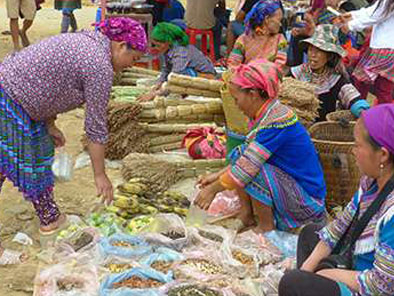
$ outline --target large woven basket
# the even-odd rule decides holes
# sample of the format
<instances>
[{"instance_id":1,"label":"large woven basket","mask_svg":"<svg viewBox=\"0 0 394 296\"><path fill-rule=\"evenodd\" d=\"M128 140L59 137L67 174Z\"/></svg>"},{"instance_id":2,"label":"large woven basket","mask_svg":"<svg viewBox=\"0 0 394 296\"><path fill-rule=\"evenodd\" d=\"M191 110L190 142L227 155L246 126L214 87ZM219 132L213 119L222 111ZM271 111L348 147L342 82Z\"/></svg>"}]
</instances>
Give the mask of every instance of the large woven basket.
<instances>
[{"instance_id":1,"label":"large woven basket","mask_svg":"<svg viewBox=\"0 0 394 296\"><path fill-rule=\"evenodd\" d=\"M313 142L319 154L320 159L324 172L325 179L327 187L327 194L326 201L329 211L338 206L344 206L350 201L353 195L358 190L360 176L361 176L354 157L352 151L354 144L354 135L353 137L354 122L351 122L346 126L337 122L320 122L312 126L309 130Z\"/></svg>"},{"instance_id":2,"label":"large woven basket","mask_svg":"<svg viewBox=\"0 0 394 296\"><path fill-rule=\"evenodd\" d=\"M231 94L228 87L230 78L230 74L231 73L227 72L223 74L223 78L225 83L221 89L221 95L223 103L223 108L225 116L226 122L226 128L235 133L242 135L247 135L248 131L248 119L237 106L234 99Z\"/></svg>"},{"instance_id":3,"label":"large woven basket","mask_svg":"<svg viewBox=\"0 0 394 296\"><path fill-rule=\"evenodd\" d=\"M327 115L326 117L328 122L342 122L344 123L349 122L353 122L357 120L357 118L352 114L350 110L341 110L333 112L332 112L328 114Z\"/></svg>"}]
</instances>

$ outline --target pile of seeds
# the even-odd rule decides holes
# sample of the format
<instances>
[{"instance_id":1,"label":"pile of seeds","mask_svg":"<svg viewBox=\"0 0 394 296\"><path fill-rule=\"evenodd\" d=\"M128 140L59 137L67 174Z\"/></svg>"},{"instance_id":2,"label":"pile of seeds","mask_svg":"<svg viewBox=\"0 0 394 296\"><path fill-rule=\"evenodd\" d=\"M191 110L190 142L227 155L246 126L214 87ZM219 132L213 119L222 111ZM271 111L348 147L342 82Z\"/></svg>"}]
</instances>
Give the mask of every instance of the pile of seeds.
<instances>
[{"instance_id":1,"label":"pile of seeds","mask_svg":"<svg viewBox=\"0 0 394 296\"><path fill-rule=\"evenodd\" d=\"M112 242L111 245L117 247L122 247L131 248L135 246L134 244L128 242L120 241L114 241L116 242Z\"/></svg>"},{"instance_id":2,"label":"pile of seeds","mask_svg":"<svg viewBox=\"0 0 394 296\"><path fill-rule=\"evenodd\" d=\"M172 230L173 231L169 231L161 234L173 240L180 239L185 237L185 235L186 234L182 233Z\"/></svg>"},{"instance_id":3,"label":"pile of seeds","mask_svg":"<svg viewBox=\"0 0 394 296\"><path fill-rule=\"evenodd\" d=\"M178 287L176 288L170 289L167 295L170 296L220 296L223 294L219 292L205 287L200 287L196 285L187 285L185 286Z\"/></svg>"},{"instance_id":4,"label":"pile of seeds","mask_svg":"<svg viewBox=\"0 0 394 296\"><path fill-rule=\"evenodd\" d=\"M156 261L151 265L151 269L152 268L156 270L165 274L167 274L170 269L172 264L171 262L160 261Z\"/></svg>"},{"instance_id":5,"label":"pile of seeds","mask_svg":"<svg viewBox=\"0 0 394 296\"><path fill-rule=\"evenodd\" d=\"M219 235L211 232L199 229L198 231L199 235L205 238L213 241L222 243L223 242L223 238Z\"/></svg>"},{"instance_id":6,"label":"pile of seeds","mask_svg":"<svg viewBox=\"0 0 394 296\"><path fill-rule=\"evenodd\" d=\"M238 261L245 265L250 265L254 263L254 262L253 258L245 254L238 250L233 250L232 252L232 256Z\"/></svg>"},{"instance_id":7,"label":"pile of seeds","mask_svg":"<svg viewBox=\"0 0 394 296\"><path fill-rule=\"evenodd\" d=\"M184 261L182 265L190 267L196 269L201 272L210 275L214 275L218 274L223 273L223 269L219 266L204 259L189 259L185 261Z\"/></svg>"},{"instance_id":8,"label":"pile of seeds","mask_svg":"<svg viewBox=\"0 0 394 296\"><path fill-rule=\"evenodd\" d=\"M112 273L120 273L132 268L133 268L133 265L129 264L125 264L109 263L111 264L106 264L105 267L107 269Z\"/></svg>"},{"instance_id":9,"label":"pile of seeds","mask_svg":"<svg viewBox=\"0 0 394 296\"><path fill-rule=\"evenodd\" d=\"M137 276L133 276L130 278L117 283L114 283L113 288L119 288L126 287L136 289L142 289L157 288L162 286L163 284L162 282L151 279L143 279Z\"/></svg>"}]
</instances>

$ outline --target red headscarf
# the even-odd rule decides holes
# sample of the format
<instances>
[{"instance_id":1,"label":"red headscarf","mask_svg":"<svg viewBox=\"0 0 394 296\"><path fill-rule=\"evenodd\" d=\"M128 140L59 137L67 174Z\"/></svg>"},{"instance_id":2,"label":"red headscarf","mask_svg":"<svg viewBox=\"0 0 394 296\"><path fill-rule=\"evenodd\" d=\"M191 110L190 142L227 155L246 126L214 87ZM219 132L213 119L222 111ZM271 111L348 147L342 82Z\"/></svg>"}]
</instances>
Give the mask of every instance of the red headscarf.
<instances>
[{"instance_id":1,"label":"red headscarf","mask_svg":"<svg viewBox=\"0 0 394 296\"><path fill-rule=\"evenodd\" d=\"M276 99L279 91L279 84L281 80L282 76L280 71L276 64L272 63L265 59L258 59L253 61L248 64L244 64L237 67L233 76L231 82L243 89L260 89L266 92L270 99Z\"/></svg>"}]
</instances>

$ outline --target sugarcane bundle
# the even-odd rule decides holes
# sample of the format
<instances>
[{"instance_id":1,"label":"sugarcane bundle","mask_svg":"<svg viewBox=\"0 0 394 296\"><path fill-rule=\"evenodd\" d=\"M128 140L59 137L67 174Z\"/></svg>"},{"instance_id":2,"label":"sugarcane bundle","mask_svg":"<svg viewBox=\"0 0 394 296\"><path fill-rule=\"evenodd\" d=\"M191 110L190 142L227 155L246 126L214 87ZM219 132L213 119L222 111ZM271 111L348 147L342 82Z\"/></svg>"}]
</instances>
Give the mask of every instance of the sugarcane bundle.
<instances>
[{"instance_id":1,"label":"sugarcane bundle","mask_svg":"<svg viewBox=\"0 0 394 296\"><path fill-rule=\"evenodd\" d=\"M112 99L117 102L135 102L138 97L146 93L147 92L147 88L143 87L129 86L114 86L113 88L112 86L111 97Z\"/></svg>"},{"instance_id":2,"label":"sugarcane bundle","mask_svg":"<svg viewBox=\"0 0 394 296\"><path fill-rule=\"evenodd\" d=\"M151 192L163 192L180 180L180 176L177 173L177 167L168 161L161 160L150 154L131 153L124 158L121 172L124 179L128 181L128 180L136 178L141 179L148 187Z\"/></svg>"},{"instance_id":3,"label":"sugarcane bundle","mask_svg":"<svg viewBox=\"0 0 394 296\"><path fill-rule=\"evenodd\" d=\"M185 135L186 134L172 134L171 133L164 135L152 134L148 134L150 138L150 147L158 146L166 144L177 143L181 143Z\"/></svg>"},{"instance_id":4,"label":"sugarcane bundle","mask_svg":"<svg viewBox=\"0 0 394 296\"><path fill-rule=\"evenodd\" d=\"M177 85L173 85L168 83L164 83L163 87L167 92L179 94L186 95L198 96L216 98L220 98L220 92L212 91L208 90L204 90Z\"/></svg>"},{"instance_id":5,"label":"sugarcane bundle","mask_svg":"<svg viewBox=\"0 0 394 296\"><path fill-rule=\"evenodd\" d=\"M154 145L156 146L151 145L149 148L149 153L155 153L168 151L177 150L182 148L182 141L177 141L175 142L158 145Z\"/></svg>"},{"instance_id":6,"label":"sugarcane bundle","mask_svg":"<svg viewBox=\"0 0 394 296\"><path fill-rule=\"evenodd\" d=\"M137 73L131 72L123 72L122 74L122 78L154 78L154 77L150 75Z\"/></svg>"},{"instance_id":7,"label":"sugarcane bundle","mask_svg":"<svg viewBox=\"0 0 394 296\"><path fill-rule=\"evenodd\" d=\"M186 88L190 88L204 90L208 90L214 92L219 93L221 88L223 84L223 82L217 80L201 78L197 77L192 77L184 75L180 75L175 73L171 73L168 78L168 82L170 85L174 85L181 86Z\"/></svg>"}]
</instances>

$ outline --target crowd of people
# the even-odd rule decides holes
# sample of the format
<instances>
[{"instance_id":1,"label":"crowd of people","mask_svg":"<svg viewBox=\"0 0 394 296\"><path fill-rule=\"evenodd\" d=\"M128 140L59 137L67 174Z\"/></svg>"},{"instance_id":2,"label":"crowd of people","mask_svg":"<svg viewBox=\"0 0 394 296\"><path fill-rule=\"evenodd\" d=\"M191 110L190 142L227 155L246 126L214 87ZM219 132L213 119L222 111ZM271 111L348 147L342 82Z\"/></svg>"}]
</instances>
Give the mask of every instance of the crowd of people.
<instances>
[{"instance_id":1,"label":"crowd of people","mask_svg":"<svg viewBox=\"0 0 394 296\"><path fill-rule=\"evenodd\" d=\"M10 180L32 204L40 221L40 233L45 236L58 230L67 220L56 205L53 192L54 179L51 167L55 147L64 146L65 138L56 125L56 115L86 104L85 127L98 195L110 203L113 197L112 183L105 173L104 150L108 136L107 109L114 73L130 67L148 52L163 57L160 77L150 93L142 96L140 100L150 100L163 92L161 87L171 72L196 77L219 79L214 63L190 42L186 28L213 30L215 37L215 55L220 58L222 40L227 45L225 61L230 76L229 89L238 107L249 119L249 131L242 144L227 152L229 163L221 172L200 177L199 182L202 189L195 202L201 209L208 209L216 194L225 190L235 190L240 198L241 210L238 217L242 224L241 230L250 227L260 233L275 229L289 231L302 228L297 248L297 269L287 272L279 284L279 296L336 295L394 295L394 179L394 38L390 28L394 23L394 3L390 0L360 1L313 0L299 19L290 20L284 4L278 0L240 0L233 22L226 19L226 3L222 0L186 0L186 11L178 1L152 1L155 26L151 35L152 48L148 48L146 30L136 21L126 17L109 18L97 25L98 31L78 31L73 11L81 7L80 1L56 1L55 7L63 12L61 32L66 33L71 25L72 33L58 35L29 46L26 33L32 22L37 7L30 0L6 1L14 48L19 51L19 37L26 48L4 59L0 65L0 181ZM338 110L349 110L357 120L354 131L355 145L352 153L363 176L358 190L342 213L329 223L325 203L327 193L322 166L307 130L300 122L292 109L280 103L278 94L282 76L289 76L314 85L316 95L321 104L317 121L325 121L328 113ZM0 265L21 263L25 256L0 246ZM25 19L21 31L17 25L20 12ZM376 96L376 102L366 99L369 91ZM227 28L225 39L221 31Z\"/></svg>"}]
</instances>

